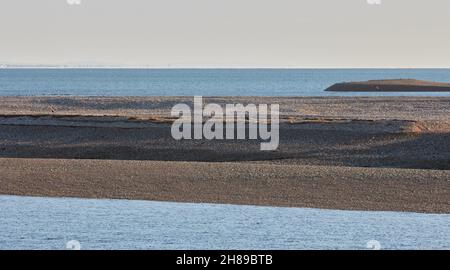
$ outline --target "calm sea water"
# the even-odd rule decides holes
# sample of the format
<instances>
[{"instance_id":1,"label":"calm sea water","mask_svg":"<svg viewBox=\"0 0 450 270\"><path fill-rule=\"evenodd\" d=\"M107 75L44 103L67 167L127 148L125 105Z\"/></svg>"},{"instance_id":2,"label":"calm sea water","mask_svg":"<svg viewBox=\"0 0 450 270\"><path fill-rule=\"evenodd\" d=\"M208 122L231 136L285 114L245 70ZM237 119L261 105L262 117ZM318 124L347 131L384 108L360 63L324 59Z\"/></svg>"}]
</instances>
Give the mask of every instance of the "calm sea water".
<instances>
[{"instance_id":1,"label":"calm sea water","mask_svg":"<svg viewBox=\"0 0 450 270\"><path fill-rule=\"evenodd\" d=\"M390 79L409 78L450 83L450 69L301 69L0 69L0 95L68 95L101 96L189 96L197 95L210 96L327 96L360 95L368 96L379 95L388 96L409 95L450 96L450 93L331 93L322 91L334 83L348 81L362 81L374 79Z\"/></svg>"},{"instance_id":2,"label":"calm sea water","mask_svg":"<svg viewBox=\"0 0 450 270\"><path fill-rule=\"evenodd\" d=\"M367 241L374 240L379 242L382 249L450 249L450 215L389 212L373 212L246 206L207 204L198 204L140 201L76 199L70 198L52 198L0 196L0 249L65 249L68 241L77 240L81 245L81 249L367 249Z\"/></svg>"}]
</instances>

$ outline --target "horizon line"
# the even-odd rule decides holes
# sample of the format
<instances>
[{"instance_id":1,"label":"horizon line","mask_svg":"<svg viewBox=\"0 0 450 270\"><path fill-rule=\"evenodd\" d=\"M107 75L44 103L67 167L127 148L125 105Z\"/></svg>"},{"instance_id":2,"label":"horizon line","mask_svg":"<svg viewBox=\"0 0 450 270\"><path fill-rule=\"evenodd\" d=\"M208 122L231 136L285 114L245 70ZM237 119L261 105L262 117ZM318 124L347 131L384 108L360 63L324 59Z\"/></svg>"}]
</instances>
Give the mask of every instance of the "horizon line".
<instances>
[{"instance_id":1,"label":"horizon line","mask_svg":"<svg viewBox=\"0 0 450 270\"><path fill-rule=\"evenodd\" d=\"M319 67L283 66L216 66L181 66L177 67L159 66L137 66L97 65L30 65L20 65L0 64L0 69L165 69L169 70L186 69L450 69L450 65L449 67Z\"/></svg>"}]
</instances>

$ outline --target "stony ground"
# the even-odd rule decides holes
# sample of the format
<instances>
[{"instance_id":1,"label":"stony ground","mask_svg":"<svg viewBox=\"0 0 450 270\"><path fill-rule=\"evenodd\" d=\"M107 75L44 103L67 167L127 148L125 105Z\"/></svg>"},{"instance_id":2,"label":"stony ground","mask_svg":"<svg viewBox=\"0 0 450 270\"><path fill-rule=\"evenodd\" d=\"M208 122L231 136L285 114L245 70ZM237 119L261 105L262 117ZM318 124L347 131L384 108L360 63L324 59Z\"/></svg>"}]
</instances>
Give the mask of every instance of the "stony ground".
<instances>
[{"instance_id":1,"label":"stony ground","mask_svg":"<svg viewBox=\"0 0 450 270\"><path fill-rule=\"evenodd\" d=\"M206 98L207 103L279 103L281 116L280 145L276 151L260 151L260 140L189 140L175 141L170 135L170 108L178 102L193 103L191 98L133 97L120 98L116 97L91 98L75 97L0 97L0 194L92 197L251 204L346 209L413 211L450 213L450 98L411 97L339 98Z\"/></svg>"}]
</instances>

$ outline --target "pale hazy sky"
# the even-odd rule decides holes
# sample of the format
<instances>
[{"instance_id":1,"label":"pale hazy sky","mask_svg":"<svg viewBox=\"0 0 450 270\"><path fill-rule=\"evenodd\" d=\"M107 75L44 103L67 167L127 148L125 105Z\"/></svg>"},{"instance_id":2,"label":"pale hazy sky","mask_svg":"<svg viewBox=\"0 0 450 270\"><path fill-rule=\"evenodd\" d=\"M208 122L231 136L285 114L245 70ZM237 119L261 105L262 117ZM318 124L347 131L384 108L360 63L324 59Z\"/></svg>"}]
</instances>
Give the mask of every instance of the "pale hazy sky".
<instances>
[{"instance_id":1,"label":"pale hazy sky","mask_svg":"<svg viewBox=\"0 0 450 270\"><path fill-rule=\"evenodd\" d=\"M167 67L268 67L450 67L450 0L382 0L382 5L369 5L366 0L81 0L81 5L70 5L66 2L78 0L0 0L0 63L21 64L47 64L51 65L68 64L80 64Z\"/></svg>"}]
</instances>

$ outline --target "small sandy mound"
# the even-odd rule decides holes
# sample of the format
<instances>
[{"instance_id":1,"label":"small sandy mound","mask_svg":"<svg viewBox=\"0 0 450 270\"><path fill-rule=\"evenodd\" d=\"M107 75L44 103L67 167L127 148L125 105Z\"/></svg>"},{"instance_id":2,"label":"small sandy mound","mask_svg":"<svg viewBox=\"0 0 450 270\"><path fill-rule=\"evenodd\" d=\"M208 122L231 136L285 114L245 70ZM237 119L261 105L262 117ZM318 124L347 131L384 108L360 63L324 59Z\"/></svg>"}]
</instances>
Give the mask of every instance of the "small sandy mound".
<instances>
[{"instance_id":1,"label":"small sandy mound","mask_svg":"<svg viewBox=\"0 0 450 270\"><path fill-rule=\"evenodd\" d=\"M450 132L450 122L440 121L411 121L402 126L401 129L402 133L415 133L419 134L426 133L446 133Z\"/></svg>"}]
</instances>

